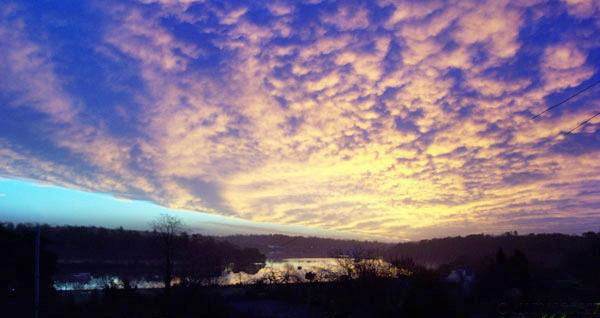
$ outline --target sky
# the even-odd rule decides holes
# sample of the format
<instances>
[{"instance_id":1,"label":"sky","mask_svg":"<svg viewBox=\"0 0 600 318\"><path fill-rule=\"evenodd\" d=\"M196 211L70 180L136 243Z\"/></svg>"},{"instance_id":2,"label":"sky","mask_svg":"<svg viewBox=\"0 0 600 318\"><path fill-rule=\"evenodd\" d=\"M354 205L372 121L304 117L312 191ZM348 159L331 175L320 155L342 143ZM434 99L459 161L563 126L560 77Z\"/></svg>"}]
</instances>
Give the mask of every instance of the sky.
<instances>
[{"instance_id":1,"label":"sky","mask_svg":"<svg viewBox=\"0 0 600 318\"><path fill-rule=\"evenodd\" d=\"M181 230L190 233L199 233L219 236L237 234L266 234L275 233L293 235L328 237L344 239L362 237L318 228L308 228L300 226L272 224L248 221L216 214L209 214L201 212L168 208L148 201L123 199L112 195L79 190L21 180L0 179L0 221L15 223L37 223L53 225L68 225L99 226L113 228L124 228L138 230L147 230L152 229L152 223L164 214L169 214L181 220L182 224Z\"/></svg>"},{"instance_id":2,"label":"sky","mask_svg":"<svg viewBox=\"0 0 600 318\"><path fill-rule=\"evenodd\" d=\"M198 223L215 221L217 233L225 223L246 232L247 227L332 233L386 240L405 240L477 233L501 233L506 231L579 233L600 228L600 115L577 127L600 110L600 72L600 2L591 0L456 1L318 1L195 1L191 0L89 1L7 1L0 3L0 178L0 217L13 220L56 220L100 225L147 224L148 217L162 211L182 214ZM593 87L536 118L531 117L589 87ZM40 186L55 190L40 192Z\"/></svg>"}]
</instances>

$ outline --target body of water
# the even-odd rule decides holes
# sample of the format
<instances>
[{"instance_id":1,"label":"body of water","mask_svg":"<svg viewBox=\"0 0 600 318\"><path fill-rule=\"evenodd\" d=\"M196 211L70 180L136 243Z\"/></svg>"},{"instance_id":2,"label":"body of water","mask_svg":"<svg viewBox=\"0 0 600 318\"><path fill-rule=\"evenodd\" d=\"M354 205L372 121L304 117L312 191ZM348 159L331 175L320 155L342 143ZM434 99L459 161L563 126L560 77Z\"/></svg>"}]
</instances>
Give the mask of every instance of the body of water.
<instances>
[{"instance_id":1,"label":"body of water","mask_svg":"<svg viewBox=\"0 0 600 318\"><path fill-rule=\"evenodd\" d=\"M254 274L249 274L244 272L234 273L230 271L226 271L219 277L213 281L221 285L250 284L260 282L268 283L281 282L288 282L290 283L307 281L306 274L310 272L314 273L319 276L319 280L327 280L333 277L340 269L336 259L332 258L292 258L280 260L268 260L263 268ZM58 290L85 290L102 289L108 286L112 286L116 288L122 288L127 283L133 288L161 288L165 286L160 277L142 277L125 282L119 277L115 275L109 275L95 276L88 273L75 273L64 277L55 281L54 287ZM179 283L179 279L175 278L173 284Z\"/></svg>"}]
</instances>

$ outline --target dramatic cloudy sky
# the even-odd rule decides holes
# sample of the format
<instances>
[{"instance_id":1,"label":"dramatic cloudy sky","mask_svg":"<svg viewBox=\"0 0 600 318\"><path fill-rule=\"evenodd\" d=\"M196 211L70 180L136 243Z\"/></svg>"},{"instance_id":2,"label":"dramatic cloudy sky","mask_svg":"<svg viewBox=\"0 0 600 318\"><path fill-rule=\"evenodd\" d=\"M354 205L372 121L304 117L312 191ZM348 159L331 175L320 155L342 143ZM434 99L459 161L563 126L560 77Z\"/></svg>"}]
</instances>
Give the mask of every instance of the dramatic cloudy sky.
<instances>
[{"instance_id":1,"label":"dramatic cloudy sky","mask_svg":"<svg viewBox=\"0 0 600 318\"><path fill-rule=\"evenodd\" d=\"M163 206L227 216L250 221L333 230L367 237L401 239L509 230L577 232L600 229L600 115L569 134L565 133L600 110L600 85L595 86L534 121L531 116L600 80L600 2L593 0L543 1L388 1L242 1L144 0L140 1L3 1L0 5L0 175L6 179L23 180L113 195L119 198L147 200Z\"/></svg>"}]
</instances>

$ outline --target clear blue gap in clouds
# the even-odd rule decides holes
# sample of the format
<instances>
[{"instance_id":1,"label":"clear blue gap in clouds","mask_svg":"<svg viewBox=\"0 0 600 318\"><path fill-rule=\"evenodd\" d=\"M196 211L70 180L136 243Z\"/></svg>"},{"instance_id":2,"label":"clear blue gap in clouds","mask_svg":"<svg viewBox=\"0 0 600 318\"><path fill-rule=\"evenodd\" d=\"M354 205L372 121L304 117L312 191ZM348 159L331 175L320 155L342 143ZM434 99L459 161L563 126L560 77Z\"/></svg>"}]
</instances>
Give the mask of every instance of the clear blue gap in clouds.
<instances>
[{"instance_id":1,"label":"clear blue gap in clouds","mask_svg":"<svg viewBox=\"0 0 600 318\"><path fill-rule=\"evenodd\" d=\"M150 223L161 214L168 214L181 218L187 232L211 235L248 234L259 234L278 233L290 235L340 237L351 237L341 233L297 226L287 226L247 221L235 218L193 211L188 211L168 208L146 201L123 199L117 198L109 194L95 193L32 182L26 180L0 179L0 222L25 223L45 223L53 225L75 225L94 226L114 228L121 227L129 229L146 230L150 228Z\"/></svg>"}]
</instances>

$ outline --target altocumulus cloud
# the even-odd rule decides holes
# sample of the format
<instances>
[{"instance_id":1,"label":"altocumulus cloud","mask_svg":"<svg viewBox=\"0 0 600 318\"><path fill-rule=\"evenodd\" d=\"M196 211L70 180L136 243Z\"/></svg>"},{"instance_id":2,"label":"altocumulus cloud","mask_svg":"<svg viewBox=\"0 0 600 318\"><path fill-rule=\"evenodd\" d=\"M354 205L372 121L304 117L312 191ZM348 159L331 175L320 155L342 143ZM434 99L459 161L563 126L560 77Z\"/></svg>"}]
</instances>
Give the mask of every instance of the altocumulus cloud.
<instances>
[{"instance_id":1,"label":"altocumulus cloud","mask_svg":"<svg viewBox=\"0 0 600 318\"><path fill-rule=\"evenodd\" d=\"M600 6L594 0L560 1L268 1L264 2L145 0L141 1L87 1L74 4L38 2L2 2L0 12L0 176L27 178L64 186L111 193L121 197L150 200L166 206L234 216L256 221L313 226L370 236L402 239L473 232L564 230L581 232L600 226L600 193L588 187L600 181L598 136L600 124L596 118L567 136L563 134L600 109L600 89L592 89L533 122L534 114L599 79L600 53Z\"/></svg>"}]
</instances>

